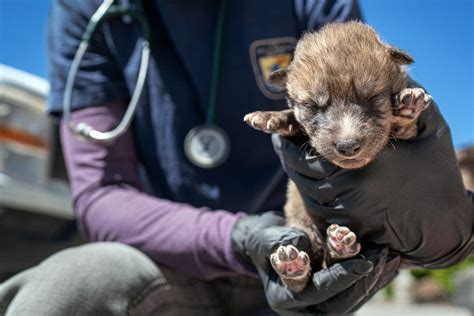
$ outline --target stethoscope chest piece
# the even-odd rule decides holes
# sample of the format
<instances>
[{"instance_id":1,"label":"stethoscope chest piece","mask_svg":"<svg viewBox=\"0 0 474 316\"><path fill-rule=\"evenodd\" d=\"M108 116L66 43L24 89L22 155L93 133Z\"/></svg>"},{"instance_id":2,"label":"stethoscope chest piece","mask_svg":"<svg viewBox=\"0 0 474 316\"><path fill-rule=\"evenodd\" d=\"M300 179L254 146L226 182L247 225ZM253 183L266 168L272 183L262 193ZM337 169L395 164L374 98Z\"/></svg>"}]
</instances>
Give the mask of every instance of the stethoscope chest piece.
<instances>
[{"instance_id":1,"label":"stethoscope chest piece","mask_svg":"<svg viewBox=\"0 0 474 316\"><path fill-rule=\"evenodd\" d=\"M224 130L214 125L201 125L190 130L186 136L184 143L184 150L187 158L195 165L199 167L208 169L217 167L218 166L225 162L228 157L230 150L230 142L228 137Z\"/></svg>"}]
</instances>

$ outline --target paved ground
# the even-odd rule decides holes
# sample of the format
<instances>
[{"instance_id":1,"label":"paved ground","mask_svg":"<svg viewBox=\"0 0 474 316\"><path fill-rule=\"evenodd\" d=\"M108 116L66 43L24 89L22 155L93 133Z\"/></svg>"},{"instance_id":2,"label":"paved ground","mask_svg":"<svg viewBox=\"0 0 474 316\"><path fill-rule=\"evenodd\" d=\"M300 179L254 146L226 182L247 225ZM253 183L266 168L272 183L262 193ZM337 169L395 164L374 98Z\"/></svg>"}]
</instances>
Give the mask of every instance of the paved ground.
<instances>
[{"instance_id":1,"label":"paved ground","mask_svg":"<svg viewBox=\"0 0 474 316\"><path fill-rule=\"evenodd\" d=\"M389 303L368 303L356 313L356 316L427 316L472 316L472 314L466 309L458 307L454 307L449 305L433 304L419 304L415 305L409 304L404 305Z\"/></svg>"}]
</instances>

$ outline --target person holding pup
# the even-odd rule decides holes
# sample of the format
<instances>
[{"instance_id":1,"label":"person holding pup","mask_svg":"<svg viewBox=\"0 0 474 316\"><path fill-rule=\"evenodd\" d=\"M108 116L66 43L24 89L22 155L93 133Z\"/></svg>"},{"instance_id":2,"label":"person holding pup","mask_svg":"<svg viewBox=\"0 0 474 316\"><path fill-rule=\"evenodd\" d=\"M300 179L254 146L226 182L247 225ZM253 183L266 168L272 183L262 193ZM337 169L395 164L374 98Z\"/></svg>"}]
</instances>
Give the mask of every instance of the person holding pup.
<instances>
[{"instance_id":1,"label":"person holding pup","mask_svg":"<svg viewBox=\"0 0 474 316\"><path fill-rule=\"evenodd\" d=\"M285 226L282 215L268 210L281 210L285 200L286 173L300 186L328 184L328 191L319 191L305 199L315 212L326 211L328 221L349 214L347 221L372 220L363 216L366 211L384 213L390 208L403 214L404 208L416 205L420 216L429 216L434 207L440 214L465 213L458 227L465 232L456 249L446 249L426 267L443 267L455 264L472 253L472 225L473 201L462 185L448 128L435 107L421 119L419 136L414 142L395 142L396 150L387 149L371 166L355 171L341 170L314 157L310 158L288 139L274 136L272 145L267 136L253 131L242 122L243 115L256 109L283 109L285 92L264 81L270 71L288 66L296 39L305 30L316 29L324 23L362 18L356 1L228 1L225 11L221 1L146 1L142 2L152 34L151 58L145 87L132 127L113 143L106 144L78 139L68 129L66 121L61 125L61 139L74 199L74 208L80 230L92 243L55 254L37 266L11 278L1 285L0 313L16 315L270 315L272 311L286 315L352 313L392 279L403 262L398 254L377 243L377 236L372 236L358 257L336 263L326 269L312 272L311 280L303 292L294 295L284 287L271 267L268 258L279 244L292 244L303 250L310 245L308 238L302 231ZM72 95L73 121L86 123L101 131L111 130L122 118L134 87L140 60L140 35L135 25L126 19L117 19L105 24L92 40L79 69ZM49 39L51 93L48 108L51 113L61 116L67 74L87 21L100 5L100 1L69 2L58 0L52 6ZM393 227L393 241L405 244L416 252L416 244L433 235L443 233L449 238L449 232L433 232L421 226L416 236L397 235L401 227ZM388 181L381 169L393 169L398 176ZM396 197L402 187L403 198ZM132 6L135 1L123 1Z\"/></svg>"}]
</instances>

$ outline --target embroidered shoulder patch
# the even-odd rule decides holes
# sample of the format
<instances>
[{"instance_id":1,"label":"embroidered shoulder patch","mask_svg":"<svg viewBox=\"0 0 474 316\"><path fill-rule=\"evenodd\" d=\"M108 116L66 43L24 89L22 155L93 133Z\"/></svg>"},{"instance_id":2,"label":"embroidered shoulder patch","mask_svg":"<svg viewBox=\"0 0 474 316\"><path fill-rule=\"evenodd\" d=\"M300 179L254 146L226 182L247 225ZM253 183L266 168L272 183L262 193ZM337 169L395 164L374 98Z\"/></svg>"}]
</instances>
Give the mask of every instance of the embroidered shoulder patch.
<instances>
[{"instance_id":1,"label":"embroidered shoulder patch","mask_svg":"<svg viewBox=\"0 0 474 316\"><path fill-rule=\"evenodd\" d=\"M282 99L286 96L284 90L279 87L272 85L267 79L270 73L281 68L285 68L288 67L291 61L296 42L296 39L292 37L284 37L280 38L276 38L259 40L252 42L249 49L252 66L257 85L262 93L268 98L276 100Z\"/></svg>"}]
</instances>

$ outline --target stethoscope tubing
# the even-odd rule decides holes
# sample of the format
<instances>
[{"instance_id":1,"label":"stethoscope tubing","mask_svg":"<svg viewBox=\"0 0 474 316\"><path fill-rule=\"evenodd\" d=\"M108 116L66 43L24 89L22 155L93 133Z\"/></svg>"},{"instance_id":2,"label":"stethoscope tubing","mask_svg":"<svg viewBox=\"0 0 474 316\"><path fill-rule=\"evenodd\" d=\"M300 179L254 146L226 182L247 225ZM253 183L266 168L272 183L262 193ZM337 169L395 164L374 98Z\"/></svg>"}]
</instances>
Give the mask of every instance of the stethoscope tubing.
<instances>
[{"instance_id":1,"label":"stethoscope tubing","mask_svg":"<svg viewBox=\"0 0 474 316\"><path fill-rule=\"evenodd\" d=\"M117 5L113 5L114 0L105 0L93 15L90 20L82 37L81 42L74 56L67 78L65 88L63 103L63 119L71 132L83 139L96 141L102 143L108 143L112 142L126 132L130 126L141 97L146 80L150 56L150 52L149 33L148 26L143 16L125 7ZM139 21L143 34L142 48L141 55L140 66L137 77L137 81L130 101L126 111L120 123L112 130L104 132L100 132L85 122L80 122L76 125L71 119L71 104L74 82L82 60L88 48L91 39L99 24L104 22L106 19L123 15L127 15L131 16Z\"/></svg>"}]
</instances>

